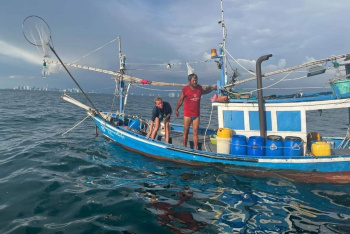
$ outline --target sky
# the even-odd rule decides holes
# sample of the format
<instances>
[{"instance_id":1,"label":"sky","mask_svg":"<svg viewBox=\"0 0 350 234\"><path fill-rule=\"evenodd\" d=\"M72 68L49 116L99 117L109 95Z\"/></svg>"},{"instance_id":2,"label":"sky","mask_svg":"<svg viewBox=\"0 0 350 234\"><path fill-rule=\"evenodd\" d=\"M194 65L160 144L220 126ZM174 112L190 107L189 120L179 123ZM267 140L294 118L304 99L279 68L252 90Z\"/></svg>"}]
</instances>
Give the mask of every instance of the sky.
<instances>
[{"instance_id":1,"label":"sky","mask_svg":"<svg viewBox=\"0 0 350 234\"><path fill-rule=\"evenodd\" d=\"M117 36L121 37L122 53L126 55L127 74L153 81L187 83L187 71L186 62L190 64L199 78L199 84L215 84L220 77L220 73L215 62L209 62L211 49L217 48L222 39L222 28L218 21L221 17L221 0L215 0L99 0L59 0L14 0L8 1L2 0L0 11L0 89L21 86L49 87L62 89L77 87L65 71L59 66L49 66L51 74L45 79L41 76L43 55L36 47L27 42L23 35L22 22L27 16L36 15L44 19L50 27L53 44L56 52L64 62L72 62L77 60L77 64L115 71L119 70L118 47L117 40L111 43ZM223 0L224 19L227 29L226 47L231 66L238 69L243 75L240 79L251 77L247 72L234 62L233 58L241 64L245 69L255 71L255 62L261 55L272 54L271 58L263 63L263 73L297 65L306 62L325 58L350 52L350 27L349 20L350 1L346 0L253 0ZM67 67L84 90L105 91L114 92L114 82L111 75ZM297 86L302 87L311 86L324 87L327 80L336 77L334 68L319 78L297 80ZM134 92L155 92L159 87L149 86L135 87ZM236 89L248 89L255 86L257 82L247 82ZM281 82L272 87L280 88L292 86L287 82ZM277 79L264 80L264 87L275 83ZM295 73L293 77L300 77L306 74ZM165 65L169 63L174 65L169 69ZM52 53L50 59L58 61ZM175 88L167 87L165 92ZM102 46L98 51L90 53ZM78 60L86 54L90 55ZM323 65L328 66L333 65L329 63Z\"/></svg>"}]
</instances>

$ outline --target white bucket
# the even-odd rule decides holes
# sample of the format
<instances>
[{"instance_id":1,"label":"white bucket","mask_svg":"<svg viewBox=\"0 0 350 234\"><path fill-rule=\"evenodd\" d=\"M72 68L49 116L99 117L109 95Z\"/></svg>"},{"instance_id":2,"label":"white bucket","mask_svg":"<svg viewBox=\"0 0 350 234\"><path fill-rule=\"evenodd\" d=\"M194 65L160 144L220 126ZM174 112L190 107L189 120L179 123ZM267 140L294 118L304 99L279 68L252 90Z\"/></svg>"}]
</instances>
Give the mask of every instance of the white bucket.
<instances>
[{"instance_id":1,"label":"white bucket","mask_svg":"<svg viewBox=\"0 0 350 234\"><path fill-rule=\"evenodd\" d=\"M217 153L219 153L230 154L230 153L232 138L228 138L216 137L217 145Z\"/></svg>"}]
</instances>

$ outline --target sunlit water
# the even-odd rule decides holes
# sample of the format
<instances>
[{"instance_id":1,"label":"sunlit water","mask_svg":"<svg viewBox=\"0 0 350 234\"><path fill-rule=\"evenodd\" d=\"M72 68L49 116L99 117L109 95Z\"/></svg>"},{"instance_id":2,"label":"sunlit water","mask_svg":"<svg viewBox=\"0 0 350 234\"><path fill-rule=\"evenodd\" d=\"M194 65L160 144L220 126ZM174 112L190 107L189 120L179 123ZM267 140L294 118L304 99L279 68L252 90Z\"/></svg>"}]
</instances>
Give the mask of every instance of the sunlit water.
<instances>
[{"instance_id":1,"label":"sunlit water","mask_svg":"<svg viewBox=\"0 0 350 234\"><path fill-rule=\"evenodd\" d=\"M192 166L157 160L126 151L121 147L105 139L100 135L96 138L94 124L89 119L66 135L60 135L87 116L85 111L60 99L60 92L44 92L0 90L1 99L0 112L0 233L189 233L197 231L203 233L350 233L350 185L312 184L271 177L259 178L237 175L213 166ZM337 111L324 111L320 117L317 111L309 113L307 117L311 125L309 131L314 131L321 126L323 134L330 131L330 136L345 136L348 119L346 109ZM127 108L130 114L135 114L149 118L153 102L153 97L130 96ZM97 107L107 110L111 110L112 95L90 94L89 96ZM208 123L211 107L206 101L210 98L208 94L203 101L201 121L205 127ZM216 128L216 110L214 109L211 127ZM177 98L165 98L174 108ZM181 118L172 117L172 122L183 123ZM333 117L343 116L335 124ZM83 100L81 93L73 96Z\"/></svg>"}]
</instances>

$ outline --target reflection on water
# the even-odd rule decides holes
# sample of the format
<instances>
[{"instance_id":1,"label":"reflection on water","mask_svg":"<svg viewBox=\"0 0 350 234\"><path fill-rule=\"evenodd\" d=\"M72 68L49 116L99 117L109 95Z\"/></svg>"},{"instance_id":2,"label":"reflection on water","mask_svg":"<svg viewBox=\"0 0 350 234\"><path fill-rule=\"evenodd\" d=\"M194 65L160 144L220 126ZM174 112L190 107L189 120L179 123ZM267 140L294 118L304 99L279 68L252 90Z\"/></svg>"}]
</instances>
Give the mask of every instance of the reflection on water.
<instances>
[{"instance_id":1,"label":"reflection on water","mask_svg":"<svg viewBox=\"0 0 350 234\"><path fill-rule=\"evenodd\" d=\"M175 193L171 199L154 194L150 192L144 191L139 191L140 197L144 198L145 201L150 203L147 210L154 214L157 218L158 222L162 225L167 227L173 231L180 233L187 233L189 230L194 232L202 230L206 226L206 222L195 220L193 216L192 212L189 212L190 208L187 203L193 196L193 192L190 192L187 188L183 188L182 187L183 191L179 191Z\"/></svg>"},{"instance_id":2,"label":"reflection on water","mask_svg":"<svg viewBox=\"0 0 350 234\"><path fill-rule=\"evenodd\" d=\"M329 185L313 185L298 183L280 178L254 178L227 173L215 168L192 167L149 159L141 156L136 164L131 167L140 172L134 179L107 176L102 178L87 178L86 185L101 188L115 189L122 186L132 188L136 197L145 204L145 209L156 218L159 224L177 233L190 233L198 231L203 233L264 232L283 233L288 232L301 233L346 233L350 231L349 221L350 217L349 189L344 190L342 186L334 186L334 189L342 189L338 192L329 190ZM129 161L120 156L118 166L131 166ZM108 163L106 159L94 158L100 163Z\"/></svg>"}]
</instances>

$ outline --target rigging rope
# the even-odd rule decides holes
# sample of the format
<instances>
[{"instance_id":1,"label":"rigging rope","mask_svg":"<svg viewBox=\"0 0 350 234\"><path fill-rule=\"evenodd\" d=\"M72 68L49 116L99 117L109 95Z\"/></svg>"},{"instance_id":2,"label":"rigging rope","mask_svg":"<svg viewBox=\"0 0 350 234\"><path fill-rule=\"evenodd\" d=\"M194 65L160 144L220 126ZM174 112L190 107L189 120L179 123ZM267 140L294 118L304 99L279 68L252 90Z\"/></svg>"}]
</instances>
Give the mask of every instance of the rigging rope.
<instances>
[{"instance_id":1,"label":"rigging rope","mask_svg":"<svg viewBox=\"0 0 350 234\"><path fill-rule=\"evenodd\" d=\"M132 85L142 89L151 90L156 91L160 91L175 92L179 92L182 90L165 90L157 89L147 88L140 85L135 85L137 84L132 83Z\"/></svg>"},{"instance_id":2,"label":"rigging rope","mask_svg":"<svg viewBox=\"0 0 350 234\"><path fill-rule=\"evenodd\" d=\"M350 76L350 74L348 74L348 75L336 77L337 78L332 79L325 83L330 83L336 81L347 77ZM285 81L290 81L297 80L310 77L311 76L303 76L299 77L293 78L282 80ZM308 72L306 71L293 71L296 72ZM339 70L341 71L345 71L345 69L341 69L343 70ZM326 70L330 70L332 69L328 69Z\"/></svg>"},{"instance_id":3,"label":"rigging rope","mask_svg":"<svg viewBox=\"0 0 350 234\"><path fill-rule=\"evenodd\" d=\"M62 136L63 136L78 126L86 120L89 116L88 114L84 119L75 125L70 129L63 133Z\"/></svg>"},{"instance_id":4,"label":"rigging rope","mask_svg":"<svg viewBox=\"0 0 350 234\"><path fill-rule=\"evenodd\" d=\"M127 64L140 65L156 66L176 65L181 65L190 64L203 63L216 61L213 59L209 59L207 60L201 61L191 62L187 62L171 63L155 64L139 63L129 63Z\"/></svg>"},{"instance_id":5,"label":"rigging rope","mask_svg":"<svg viewBox=\"0 0 350 234\"><path fill-rule=\"evenodd\" d=\"M73 63L74 63L90 55L95 52L96 52L104 47L109 44L117 40L118 38L118 37L109 42L105 44L91 52L72 62Z\"/></svg>"},{"instance_id":6,"label":"rigging rope","mask_svg":"<svg viewBox=\"0 0 350 234\"><path fill-rule=\"evenodd\" d=\"M204 147L206 151L208 151L206 147L206 137L207 131L210 125L211 120L213 111L213 104L211 110L211 111L208 124L206 130L205 129L204 140Z\"/></svg>"},{"instance_id":7,"label":"rigging rope","mask_svg":"<svg viewBox=\"0 0 350 234\"><path fill-rule=\"evenodd\" d=\"M335 56L333 56L328 58L317 60L299 65L283 69L272 72L266 73L262 75L265 77L270 76L278 74L285 72L287 72L302 68L306 67L311 66L329 61L332 61L350 56L350 53L349 53L341 55ZM254 77L249 78L235 82L234 85L236 85L242 83L243 83L254 80L256 79L255 75Z\"/></svg>"},{"instance_id":8,"label":"rigging rope","mask_svg":"<svg viewBox=\"0 0 350 234\"><path fill-rule=\"evenodd\" d=\"M236 60L225 48L226 53L241 67L250 74L255 75L256 75L256 74L247 69Z\"/></svg>"},{"instance_id":9,"label":"rigging rope","mask_svg":"<svg viewBox=\"0 0 350 234\"><path fill-rule=\"evenodd\" d=\"M110 110L113 110L112 109L114 105L115 99L118 95L119 96L118 82L116 78L115 80L115 90L113 96L113 98ZM111 112L113 111L109 111Z\"/></svg>"},{"instance_id":10,"label":"rigging rope","mask_svg":"<svg viewBox=\"0 0 350 234\"><path fill-rule=\"evenodd\" d=\"M124 70L131 71L129 70L136 71L146 71L161 72L186 72L188 71L179 70L181 71L167 70L161 70L147 69L126 69Z\"/></svg>"},{"instance_id":11,"label":"rigging rope","mask_svg":"<svg viewBox=\"0 0 350 234\"><path fill-rule=\"evenodd\" d=\"M271 87L277 84L282 81L292 73L294 71L290 71L288 74L278 81L268 86L258 89L257 89L250 91L251 93L259 90L263 90Z\"/></svg>"},{"instance_id":12,"label":"rigging rope","mask_svg":"<svg viewBox=\"0 0 350 234\"><path fill-rule=\"evenodd\" d=\"M348 129L347 130L346 135L342 141L338 146L337 149L343 149L347 147L349 143L350 139L350 125L348 125Z\"/></svg>"},{"instance_id":13,"label":"rigging rope","mask_svg":"<svg viewBox=\"0 0 350 234\"><path fill-rule=\"evenodd\" d=\"M323 86L325 87L295 87L285 88L281 87L275 88L268 88L271 89L284 89L288 90L303 89L321 89L328 88L328 86ZM243 88L242 89L248 90L251 88Z\"/></svg>"},{"instance_id":14,"label":"rigging rope","mask_svg":"<svg viewBox=\"0 0 350 234\"><path fill-rule=\"evenodd\" d=\"M307 76L303 76L295 78L286 79L283 81L290 81L302 79L309 77Z\"/></svg>"}]
</instances>

